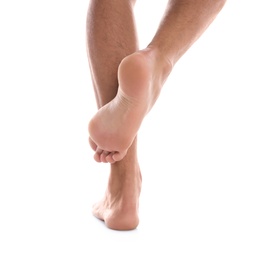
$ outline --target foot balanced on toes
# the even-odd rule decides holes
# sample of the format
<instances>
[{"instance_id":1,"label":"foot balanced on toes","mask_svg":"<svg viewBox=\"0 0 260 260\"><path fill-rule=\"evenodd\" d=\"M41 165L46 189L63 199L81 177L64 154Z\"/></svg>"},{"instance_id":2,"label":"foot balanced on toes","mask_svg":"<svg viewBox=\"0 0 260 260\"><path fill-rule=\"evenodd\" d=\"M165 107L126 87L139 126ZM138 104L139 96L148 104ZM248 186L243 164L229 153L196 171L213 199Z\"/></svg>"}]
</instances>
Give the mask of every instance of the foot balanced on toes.
<instances>
[{"instance_id":1,"label":"foot balanced on toes","mask_svg":"<svg viewBox=\"0 0 260 260\"><path fill-rule=\"evenodd\" d=\"M162 86L170 71L171 65L166 61L162 59L158 59L158 54L153 50L148 48L141 51L136 52L124 58L119 66L118 73L118 79L119 85L117 94L115 98L104 106L99 109L89 123L90 145L95 152L94 159L98 162L106 162L113 163L122 159L126 154L128 149L131 145L139 129L143 119L150 110L158 97Z\"/></svg>"}]
</instances>

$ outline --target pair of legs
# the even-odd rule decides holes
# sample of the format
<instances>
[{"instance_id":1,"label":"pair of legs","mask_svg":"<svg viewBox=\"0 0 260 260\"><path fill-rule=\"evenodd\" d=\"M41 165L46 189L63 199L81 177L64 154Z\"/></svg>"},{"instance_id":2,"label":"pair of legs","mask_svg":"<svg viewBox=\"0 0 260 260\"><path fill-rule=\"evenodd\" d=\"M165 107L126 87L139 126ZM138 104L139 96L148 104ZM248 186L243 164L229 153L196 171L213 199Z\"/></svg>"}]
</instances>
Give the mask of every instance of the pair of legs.
<instances>
[{"instance_id":1,"label":"pair of legs","mask_svg":"<svg viewBox=\"0 0 260 260\"><path fill-rule=\"evenodd\" d=\"M98 108L97 112L89 123L90 144L94 152L94 157L97 162L107 162L111 164L111 170L107 190L102 201L94 205L93 214L98 218L104 221L109 228L120 230L127 230L136 228L139 222L138 213L138 204L141 187L141 175L137 155L137 133L145 116L151 109L159 96L162 87L175 64L182 56L202 34L213 21L224 5L225 0L169 0L160 24L152 40L145 49L139 50L133 11L135 0L90 0L87 18L87 47L89 62Z\"/></svg>"}]
</instances>

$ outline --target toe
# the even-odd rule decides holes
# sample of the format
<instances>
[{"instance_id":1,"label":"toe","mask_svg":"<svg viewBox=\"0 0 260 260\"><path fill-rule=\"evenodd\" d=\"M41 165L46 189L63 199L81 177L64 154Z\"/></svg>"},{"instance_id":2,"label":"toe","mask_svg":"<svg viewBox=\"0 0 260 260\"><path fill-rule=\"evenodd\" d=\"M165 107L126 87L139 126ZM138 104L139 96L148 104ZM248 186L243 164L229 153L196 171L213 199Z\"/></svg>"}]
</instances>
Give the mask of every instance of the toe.
<instances>
[{"instance_id":1,"label":"toe","mask_svg":"<svg viewBox=\"0 0 260 260\"><path fill-rule=\"evenodd\" d=\"M114 161L118 161L122 160L125 156L127 152L127 150L123 152L115 152L112 156L112 157Z\"/></svg>"},{"instance_id":2,"label":"toe","mask_svg":"<svg viewBox=\"0 0 260 260\"><path fill-rule=\"evenodd\" d=\"M101 155L103 151L103 150L97 147L96 150L95 155L94 153L94 157L95 161L100 162L101 162Z\"/></svg>"},{"instance_id":3,"label":"toe","mask_svg":"<svg viewBox=\"0 0 260 260\"><path fill-rule=\"evenodd\" d=\"M96 153L94 155L94 160L97 162L101 162L100 157L100 155Z\"/></svg>"},{"instance_id":4,"label":"toe","mask_svg":"<svg viewBox=\"0 0 260 260\"><path fill-rule=\"evenodd\" d=\"M106 160L107 162L112 164L113 163L116 161L113 159L114 152L112 152L110 153L106 156Z\"/></svg>"},{"instance_id":5,"label":"toe","mask_svg":"<svg viewBox=\"0 0 260 260\"><path fill-rule=\"evenodd\" d=\"M97 203L93 205L92 210L92 214L97 218L103 221L104 221L103 215L101 210L101 206L100 203Z\"/></svg>"},{"instance_id":6,"label":"toe","mask_svg":"<svg viewBox=\"0 0 260 260\"><path fill-rule=\"evenodd\" d=\"M100 155L100 158L101 162L106 163L108 162L106 158L106 157L111 153L107 151L103 151Z\"/></svg>"}]
</instances>

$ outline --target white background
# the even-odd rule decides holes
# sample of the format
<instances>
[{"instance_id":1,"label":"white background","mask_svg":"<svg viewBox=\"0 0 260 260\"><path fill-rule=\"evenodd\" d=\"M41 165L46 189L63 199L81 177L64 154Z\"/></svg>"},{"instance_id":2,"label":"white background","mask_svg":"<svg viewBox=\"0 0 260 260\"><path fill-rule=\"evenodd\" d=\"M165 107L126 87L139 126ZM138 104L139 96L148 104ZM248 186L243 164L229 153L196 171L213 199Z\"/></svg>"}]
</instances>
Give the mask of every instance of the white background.
<instances>
[{"instance_id":1,"label":"white background","mask_svg":"<svg viewBox=\"0 0 260 260\"><path fill-rule=\"evenodd\" d=\"M260 177L260 88L259 70L260 50L259 30L260 18L257 0L229 0L217 18L206 32L181 59L167 81L160 97L154 108L144 121L139 133L139 158L143 176L143 185L140 208L140 225L136 230L128 232L111 231L91 215L91 205L103 196L109 171L109 165L94 163L92 152L88 145L87 122L96 110L94 95L89 74L85 48L85 24L88 1L78 0L73 1L59 0L32 1L3 0L0 4L0 260L37 259L62 260L130 259L174 259L178 260L205 259L230 259L260 260ZM166 3L162 1L138 0L135 10L141 47L145 47L153 36Z\"/></svg>"}]
</instances>

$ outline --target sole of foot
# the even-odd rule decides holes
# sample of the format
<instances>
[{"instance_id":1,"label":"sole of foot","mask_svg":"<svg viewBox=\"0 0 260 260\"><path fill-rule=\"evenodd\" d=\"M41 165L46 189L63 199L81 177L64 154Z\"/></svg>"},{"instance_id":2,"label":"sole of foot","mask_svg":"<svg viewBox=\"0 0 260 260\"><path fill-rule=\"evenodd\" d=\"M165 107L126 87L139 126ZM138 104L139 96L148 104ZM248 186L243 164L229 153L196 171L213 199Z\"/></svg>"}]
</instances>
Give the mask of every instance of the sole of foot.
<instances>
[{"instance_id":1,"label":"sole of foot","mask_svg":"<svg viewBox=\"0 0 260 260\"><path fill-rule=\"evenodd\" d=\"M115 98L104 106L99 109L89 123L90 145L95 152L94 159L98 162L106 162L113 163L122 160L126 154L128 149L132 143L138 131L145 116L150 110L159 95L162 84L162 75L160 68L157 64L156 57L151 51L147 49L132 54L123 59L118 70L118 79L119 85L118 92Z\"/></svg>"}]
</instances>

